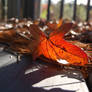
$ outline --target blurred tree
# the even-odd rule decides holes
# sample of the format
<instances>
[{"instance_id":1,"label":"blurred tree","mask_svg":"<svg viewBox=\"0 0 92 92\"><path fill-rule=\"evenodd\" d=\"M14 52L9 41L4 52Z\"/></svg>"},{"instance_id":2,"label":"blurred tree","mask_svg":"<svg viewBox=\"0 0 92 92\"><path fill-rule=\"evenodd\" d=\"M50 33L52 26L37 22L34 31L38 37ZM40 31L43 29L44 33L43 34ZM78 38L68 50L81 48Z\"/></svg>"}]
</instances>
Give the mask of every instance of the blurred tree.
<instances>
[{"instance_id":1,"label":"blurred tree","mask_svg":"<svg viewBox=\"0 0 92 92\"><path fill-rule=\"evenodd\" d=\"M91 7L89 14L89 20L92 21L92 9Z\"/></svg>"},{"instance_id":2,"label":"blurred tree","mask_svg":"<svg viewBox=\"0 0 92 92\"><path fill-rule=\"evenodd\" d=\"M86 19L87 13L86 15L87 11L86 13L87 9L86 10L87 6L88 5L80 4L81 5L78 4L76 8L77 8L76 13L76 21L85 21ZM63 18L63 19L67 19L72 20L73 18L74 2L73 0L71 3L65 3L64 5ZM52 3L54 2L51 3L50 12L50 18L53 19L59 19L60 13L61 0L56 4ZM47 11L46 10L48 9L44 9L44 10L41 15L42 18L46 18ZM92 14L90 10L90 12L90 17Z\"/></svg>"},{"instance_id":3,"label":"blurred tree","mask_svg":"<svg viewBox=\"0 0 92 92\"><path fill-rule=\"evenodd\" d=\"M72 20L73 14L73 4L65 4L64 9L64 14L63 18L66 19Z\"/></svg>"},{"instance_id":4,"label":"blurred tree","mask_svg":"<svg viewBox=\"0 0 92 92\"><path fill-rule=\"evenodd\" d=\"M60 13L60 2L55 5L53 3L51 6L51 15L52 15L54 15L50 17L53 19L59 19ZM54 14L52 14L52 13L53 13Z\"/></svg>"},{"instance_id":5,"label":"blurred tree","mask_svg":"<svg viewBox=\"0 0 92 92\"><path fill-rule=\"evenodd\" d=\"M77 16L76 20L79 21L85 21L86 19L86 6L84 5L77 5L77 14L76 18Z\"/></svg>"}]
</instances>

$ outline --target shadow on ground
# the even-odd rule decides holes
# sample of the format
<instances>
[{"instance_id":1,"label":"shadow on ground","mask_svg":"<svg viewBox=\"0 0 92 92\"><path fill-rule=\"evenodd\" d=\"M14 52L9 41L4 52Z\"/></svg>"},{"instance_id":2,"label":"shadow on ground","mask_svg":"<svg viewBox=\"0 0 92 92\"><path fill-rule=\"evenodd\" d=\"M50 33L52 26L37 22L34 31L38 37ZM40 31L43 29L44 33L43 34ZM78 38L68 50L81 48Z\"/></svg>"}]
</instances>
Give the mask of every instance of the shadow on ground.
<instances>
[{"instance_id":1,"label":"shadow on ground","mask_svg":"<svg viewBox=\"0 0 92 92\"><path fill-rule=\"evenodd\" d=\"M44 65L45 66L41 66L41 64L40 64L36 66L34 66L34 62L31 62L31 61L30 57L23 57L21 63L20 61L18 65L16 62L12 62L14 63L8 65L8 63L6 66L2 66L0 69L0 92L77 92L75 91L58 88L58 85L51 85L53 86L57 86L57 88L54 88L50 90L42 89L45 87L33 87L32 85L39 82L44 79L60 74L60 72L54 72L58 70L53 66L48 66L48 67ZM27 69L31 69L31 71L35 67L38 67L39 69L33 72L31 72L27 74L25 74L25 71L29 70ZM39 75L40 72L40 76L42 73L42 77L36 76ZM63 85L70 85L68 84L60 84ZM46 73L43 72L47 71L46 72ZM49 67L50 69L47 68ZM66 75L67 77L67 74Z\"/></svg>"}]
</instances>

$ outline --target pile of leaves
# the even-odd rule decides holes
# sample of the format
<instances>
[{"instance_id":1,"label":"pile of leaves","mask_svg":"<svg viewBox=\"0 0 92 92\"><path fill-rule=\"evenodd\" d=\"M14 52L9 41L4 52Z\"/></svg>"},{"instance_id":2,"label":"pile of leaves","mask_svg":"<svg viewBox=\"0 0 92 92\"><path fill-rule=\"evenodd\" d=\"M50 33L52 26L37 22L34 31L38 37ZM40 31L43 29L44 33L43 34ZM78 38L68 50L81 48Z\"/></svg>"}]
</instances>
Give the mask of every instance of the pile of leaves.
<instances>
[{"instance_id":1,"label":"pile of leaves","mask_svg":"<svg viewBox=\"0 0 92 92\"><path fill-rule=\"evenodd\" d=\"M91 23L86 23L88 22L82 23L76 23L74 20L73 22L67 21L63 21L62 19L58 21L45 21L37 20L33 21L30 19L23 19L21 20L14 18L11 19L6 22L8 23L1 23L0 26L0 44L1 44L5 45L5 49L10 49L15 52L17 53L24 54L28 54L32 55L34 61L35 60L38 58L43 59L41 58L45 58L48 60L43 60L48 62L57 63L61 65L69 65L80 66L84 66L92 63L92 27Z\"/></svg>"},{"instance_id":2,"label":"pile of leaves","mask_svg":"<svg viewBox=\"0 0 92 92\"><path fill-rule=\"evenodd\" d=\"M84 53L88 53L87 54L91 61L92 61L92 22L84 22L76 23L74 20L73 23L74 25L71 30L66 34L65 35L64 39L65 39L71 42L75 45L76 45L81 48L86 52Z\"/></svg>"}]
</instances>

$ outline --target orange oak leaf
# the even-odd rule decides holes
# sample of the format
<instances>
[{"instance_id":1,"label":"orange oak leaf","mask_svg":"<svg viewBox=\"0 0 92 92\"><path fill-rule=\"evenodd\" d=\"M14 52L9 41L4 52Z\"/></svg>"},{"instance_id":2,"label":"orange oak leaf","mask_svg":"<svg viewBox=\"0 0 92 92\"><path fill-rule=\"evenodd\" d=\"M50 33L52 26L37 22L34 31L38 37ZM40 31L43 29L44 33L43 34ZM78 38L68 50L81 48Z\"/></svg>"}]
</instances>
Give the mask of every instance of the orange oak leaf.
<instances>
[{"instance_id":1,"label":"orange oak leaf","mask_svg":"<svg viewBox=\"0 0 92 92\"><path fill-rule=\"evenodd\" d=\"M74 45L72 45L72 44L68 42L63 39L64 34L70 30L72 26L72 24L70 23L66 23L62 25L59 29L55 30L48 35L40 36L40 42L38 46L37 50L34 51L33 58L35 59L41 55L45 56L47 58L57 62L64 64L65 63L63 63L58 60L66 60L67 63L65 64L68 64L82 66L88 63L88 58L85 52L78 47Z\"/></svg>"}]
</instances>

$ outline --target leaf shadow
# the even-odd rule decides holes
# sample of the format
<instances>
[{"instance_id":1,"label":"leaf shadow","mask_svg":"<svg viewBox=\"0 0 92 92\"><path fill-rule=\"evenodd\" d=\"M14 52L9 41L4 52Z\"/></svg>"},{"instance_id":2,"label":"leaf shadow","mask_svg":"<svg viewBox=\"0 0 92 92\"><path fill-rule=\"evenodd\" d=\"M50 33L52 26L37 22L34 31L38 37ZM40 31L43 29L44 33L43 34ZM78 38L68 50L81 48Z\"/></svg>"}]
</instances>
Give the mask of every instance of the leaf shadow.
<instances>
[{"instance_id":1,"label":"leaf shadow","mask_svg":"<svg viewBox=\"0 0 92 92\"><path fill-rule=\"evenodd\" d=\"M45 64L41 63L43 64L40 63L39 65L39 62L32 62L32 59L31 61L30 57L24 57L26 56L22 57L21 63L20 61L18 65L16 62L15 62L6 66L0 68L0 91L3 92L76 92L76 90L68 90L60 88L57 86L68 85L70 84L65 84L53 85L50 86L54 87L54 86L57 88L53 88L51 89L49 90L43 89L47 86L37 87L33 87L32 85L37 83L45 79L49 78L53 76L60 75L62 72L59 71L55 66L51 65L47 65L44 63ZM38 70L34 71L34 68L38 68ZM25 71L26 73L28 69L29 71L30 72L26 74ZM65 76L68 76L67 74L67 72ZM73 76L69 76L70 77L75 77ZM31 73L30 71L31 69ZM39 76L40 74L40 78ZM49 87L48 85L47 87Z\"/></svg>"}]
</instances>

